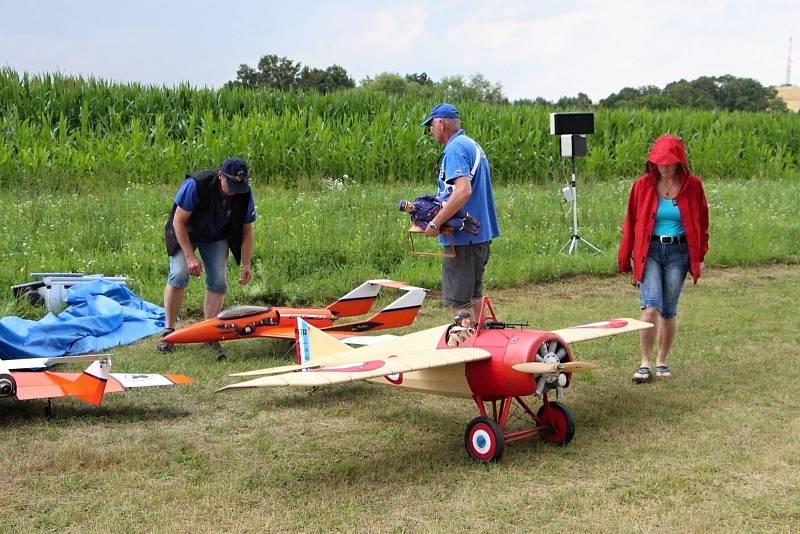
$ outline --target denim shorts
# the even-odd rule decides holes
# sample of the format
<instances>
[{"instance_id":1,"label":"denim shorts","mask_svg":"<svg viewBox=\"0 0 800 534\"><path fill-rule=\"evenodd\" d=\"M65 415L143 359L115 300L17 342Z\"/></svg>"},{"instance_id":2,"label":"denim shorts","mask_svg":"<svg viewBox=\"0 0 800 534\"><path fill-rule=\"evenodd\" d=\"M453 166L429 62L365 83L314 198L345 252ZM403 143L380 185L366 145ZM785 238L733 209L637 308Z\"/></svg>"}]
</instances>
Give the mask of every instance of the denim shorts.
<instances>
[{"instance_id":1,"label":"denim shorts","mask_svg":"<svg viewBox=\"0 0 800 534\"><path fill-rule=\"evenodd\" d=\"M226 278L228 253L229 245L227 239L219 241L193 244L194 248L199 250L202 260L206 283L206 289L210 292L221 294L227 294L227 282ZM184 253L180 251L169 257L169 268L168 285L180 289L187 288L190 276Z\"/></svg>"},{"instance_id":2,"label":"denim shorts","mask_svg":"<svg viewBox=\"0 0 800 534\"><path fill-rule=\"evenodd\" d=\"M443 264L443 304L450 307L466 307L483 296L483 279L485 268L489 258L491 241L483 243L455 247L456 256L452 258L445 258Z\"/></svg>"},{"instance_id":3,"label":"denim shorts","mask_svg":"<svg viewBox=\"0 0 800 534\"><path fill-rule=\"evenodd\" d=\"M651 240L644 270L643 278L640 284L641 299L640 303L641 309L650 308L657 308L662 318L668 319L676 316L679 297L689 268L689 260L688 247L687 243L662 244L656 240Z\"/></svg>"}]
</instances>

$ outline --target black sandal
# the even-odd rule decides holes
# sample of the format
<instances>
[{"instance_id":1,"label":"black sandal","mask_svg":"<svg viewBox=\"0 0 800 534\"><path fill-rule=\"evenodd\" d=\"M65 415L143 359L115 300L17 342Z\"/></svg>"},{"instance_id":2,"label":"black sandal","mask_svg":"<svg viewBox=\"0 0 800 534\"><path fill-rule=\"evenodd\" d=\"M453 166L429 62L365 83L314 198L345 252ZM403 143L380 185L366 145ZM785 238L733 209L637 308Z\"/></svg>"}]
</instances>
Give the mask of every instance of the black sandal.
<instances>
[{"instance_id":1,"label":"black sandal","mask_svg":"<svg viewBox=\"0 0 800 534\"><path fill-rule=\"evenodd\" d=\"M650 382L653 378L652 372L650 367L639 367L635 372L632 379L635 384Z\"/></svg>"},{"instance_id":2,"label":"black sandal","mask_svg":"<svg viewBox=\"0 0 800 534\"><path fill-rule=\"evenodd\" d=\"M664 365L660 365L656 366L656 376L660 378L667 378L671 376L672 374L671 369L665 363Z\"/></svg>"}]
</instances>

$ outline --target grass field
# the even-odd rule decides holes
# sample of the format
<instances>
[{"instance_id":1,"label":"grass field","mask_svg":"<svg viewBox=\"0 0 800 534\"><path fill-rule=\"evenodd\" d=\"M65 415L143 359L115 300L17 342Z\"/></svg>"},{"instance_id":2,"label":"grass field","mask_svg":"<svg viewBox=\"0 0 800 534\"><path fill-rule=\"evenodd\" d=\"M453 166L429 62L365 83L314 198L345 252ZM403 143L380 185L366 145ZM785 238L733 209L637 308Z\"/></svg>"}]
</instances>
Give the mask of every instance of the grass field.
<instances>
[{"instance_id":1,"label":"grass field","mask_svg":"<svg viewBox=\"0 0 800 534\"><path fill-rule=\"evenodd\" d=\"M168 357L154 352L152 339L114 351L117 370L186 372L197 382L183 389L141 391L111 396L99 410L70 400L56 401L53 419L42 416L43 402L0 402L0 470L3 474L2 530L14 532L196 532L331 531L384 532L565 531L796 532L800 527L800 462L797 455L800 445L800 323L793 311L800 296L800 269L795 265L773 265L740 269L709 268L699 285L686 287L681 305L678 337L671 361L675 376L646 385L633 385L629 379L638 362L636 335L573 345L576 358L599 363L597 372L577 376L565 399L578 418L575 440L565 448L554 448L535 440L509 445L501 463L487 466L474 463L463 449L463 430L476 411L472 402L413 394L368 384L352 384L310 392L300 389L215 394L213 390L232 381L225 374L284 362L285 345L275 342L229 342L227 363L218 363L202 348L184 347ZM636 292L623 276L581 277L491 292L501 317L549 329L612 317L638 315ZM432 296L414 329L442 323L443 314Z\"/></svg>"},{"instance_id":2,"label":"grass field","mask_svg":"<svg viewBox=\"0 0 800 534\"><path fill-rule=\"evenodd\" d=\"M233 282L227 303L260 304L325 303L340 296L368 278L389 278L432 289L440 287L441 270L439 260L410 256L406 230L411 220L395 208L399 199L420 196L427 190L415 185L375 186L343 181L326 184L317 182L297 190L255 185L258 219L255 224L254 281L244 288ZM79 193L23 194L19 191L0 191L0 231L6 238L0 242L0 288L30 281L31 272L77 271L129 276L131 288L149 301L160 303L168 269L162 231L176 187L132 185L122 189L97 190L88 187ZM559 193L561 183L497 186L495 191L502 236L494 242L486 282L489 288L507 288L578 273L611 274L616 271L616 249L631 179L612 182L585 181L579 184L579 216L583 236L601 248L604 253L567 256L558 253L571 234L572 218ZM710 251L706 262L712 267L800 261L800 220L794 211L800 202L800 182L793 180L722 180L718 178L705 182L710 208ZM7 289L0 292L0 315L20 314L37 319L42 311L18 306ZM202 297L202 282L193 280L187 295L189 315L197 316Z\"/></svg>"}]
</instances>

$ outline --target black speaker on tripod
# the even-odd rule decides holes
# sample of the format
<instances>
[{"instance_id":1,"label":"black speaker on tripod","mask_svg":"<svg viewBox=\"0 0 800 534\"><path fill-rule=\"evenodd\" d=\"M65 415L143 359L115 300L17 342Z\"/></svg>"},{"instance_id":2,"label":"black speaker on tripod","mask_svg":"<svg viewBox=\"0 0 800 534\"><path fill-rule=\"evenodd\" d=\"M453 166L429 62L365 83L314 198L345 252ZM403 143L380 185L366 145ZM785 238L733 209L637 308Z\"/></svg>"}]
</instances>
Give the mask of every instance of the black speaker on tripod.
<instances>
[{"instance_id":1,"label":"black speaker on tripod","mask_svg":"<svg viewBox=\"0 0 800 534\"><path fill-rule=\"evenodd\" d=\"M596 252L601 252L598 248L580 236L579 231L577 212L577 191L576 184L577 178L575 158L587 156L587 149L586 134L594 134L594 114L590 112L561 112L550 114L550 134L559 135L561 140L561 156L571 158L572 175L570 184L562 190L568 202L572 203L573 221L573 231L569 240L561 249L561 253L567 248L567 254L577 253L578 245L581 241Z\"/></svg>"},{"instance_id":2,"label":"black speaker on tripod","mask_svg":"<svg viewBox=\"0 0 800 534\"><path fill-rule=\"evenodd\" d=\"M579 135L593 134L595 130L594 127L594 113L590 112L559 112L550 114L550 135L581 134Z\"/></svg>"}]
</instances>

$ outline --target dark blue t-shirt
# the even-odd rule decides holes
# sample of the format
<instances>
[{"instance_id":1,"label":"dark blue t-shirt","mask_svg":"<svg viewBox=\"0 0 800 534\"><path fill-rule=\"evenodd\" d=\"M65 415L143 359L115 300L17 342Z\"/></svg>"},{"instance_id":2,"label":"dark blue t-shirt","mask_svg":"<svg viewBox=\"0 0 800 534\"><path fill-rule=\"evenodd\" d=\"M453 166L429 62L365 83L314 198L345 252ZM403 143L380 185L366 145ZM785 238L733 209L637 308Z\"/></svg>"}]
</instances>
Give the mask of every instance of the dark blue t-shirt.
<instances>
[{"instance_id":1,"label":"dark blue t-shirt","mask_svg":"<svg viewBox=\"0 0 800 534\"><path fill-rule=\"evenodd\" d=\"M222 191L216 190L212 194L209 220L206 227L209 232L205 235L197 235L193 236L197 242L212 242L227 239L227 233L225 229L230 219L234 197L225 195ZM188 212L194 212L199 202L199 195L197 191L195 179L187 178L181 185L176 194L174 201L179 207ZM251 194L244 223L251 223L255 221L256 217L253 195Z\"/></svg>"}]
</instances>

